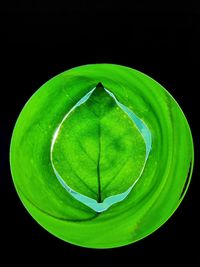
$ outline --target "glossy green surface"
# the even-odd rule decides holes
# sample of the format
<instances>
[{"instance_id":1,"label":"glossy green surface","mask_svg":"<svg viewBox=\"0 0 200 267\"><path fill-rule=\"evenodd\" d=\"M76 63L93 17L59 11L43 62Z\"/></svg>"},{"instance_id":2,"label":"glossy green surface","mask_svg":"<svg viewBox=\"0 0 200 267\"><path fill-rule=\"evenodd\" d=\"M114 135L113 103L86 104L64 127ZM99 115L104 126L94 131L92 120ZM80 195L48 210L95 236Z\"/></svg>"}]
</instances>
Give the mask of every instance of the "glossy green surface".
<instances>
[{"instance_id":1,"label":"glossy green surface","mask_svg":"<svg viewBox=\"0 0 200 267\"><path fill-rule=\"evenodd\" d=\"M13 133L10 158L12 175L16 189L23 203L33 217L47 230L58 237L68 242L82 246L96 248L108 248L120 246L135 242L153 232L169 218L178 206L184 196L190 180L193 163L193 147L192 138L188 124L181 110L175 101L163 87L149 77L135 70L123 66L108 64L94 64L79 67L69 70L51 79L36 92L26 104L19 117ZM124 192L137 180L137 182L124 200L114 204L100 213L76 199L62 186L55 173L53 164L66 184L74 190L100 203L110 196ZM150 131L152 140L151 149L148 158L145 163L145 139L137 128L124 111L117 106L113 98L103 89L99 91L96 87L100 81L103 87L113 94L119 102L134 113ZM70 113L66 120L62 121L66 115L77 103L83 97L94 88L96 88L89 99ZM51 151L53 138L61 122L61 126Z\"/></svg>"}]
</instances>

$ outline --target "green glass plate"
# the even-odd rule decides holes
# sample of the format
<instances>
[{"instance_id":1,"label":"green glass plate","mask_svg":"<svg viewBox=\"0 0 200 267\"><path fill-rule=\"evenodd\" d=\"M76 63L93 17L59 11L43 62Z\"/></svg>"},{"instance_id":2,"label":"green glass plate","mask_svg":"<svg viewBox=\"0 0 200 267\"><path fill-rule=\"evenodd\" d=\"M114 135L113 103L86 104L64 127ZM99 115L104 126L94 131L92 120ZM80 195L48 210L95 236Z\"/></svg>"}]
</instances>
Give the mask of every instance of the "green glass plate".
<instances>
[{"instance_id":1,"label":"green glass plate","mask_svg":"<svg viewBox=\"0 0 200 267\"><path fill-rule=\"evenodd\" d=\"M187 190L191 177L193 166L194 156L192 136L186 118L178 105L171 95L159 84L151 78L138 71L127 67L111 64L92 64L74 68L60 74L48 81L32 96L23 109L18 119L13 132L10 151L10 162L13 179L16 190L23 204L35 220L48 231L61 239L76 245L93 248L111 248L126 245L141 239L152 233L164 223L170 217L180 204Z\"/></svg>"}]
</instances>

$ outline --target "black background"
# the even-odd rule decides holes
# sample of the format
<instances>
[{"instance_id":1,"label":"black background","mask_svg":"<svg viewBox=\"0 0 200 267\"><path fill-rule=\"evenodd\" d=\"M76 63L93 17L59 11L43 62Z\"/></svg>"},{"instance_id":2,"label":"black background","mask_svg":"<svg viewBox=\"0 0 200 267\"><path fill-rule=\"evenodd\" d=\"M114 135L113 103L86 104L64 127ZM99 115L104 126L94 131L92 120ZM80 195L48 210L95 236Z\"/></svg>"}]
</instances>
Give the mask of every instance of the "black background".
<instances>
[{"instance_id":1,"label":"black background","mask_svg":"<svg viewBox=\"0 0 200 267\"><path fill-rule=\"evenodd\" d=\"M11 1L1 12L2 21L1 26L2 84L0 92L0 135L1 146L0 159L1 171L0 176L1 218L1 259L5 259L8 263L14 259L15 264L25 265L31 263L39 264L44 263L49 264L55 260L57 265L63 264L68 265L73 264L110 266L127 265L147 265L163 266L163 264L182 264L187 263L191 266L197 266L199 262L199 225L198 221L199 209L198 187L199 183L199 141L200 137L199 126L199 58L200 13L198 7L189 3L177 7L166 5L161 1L160 5L151 3L146 4L142 1L123 1L119 4L115 1L65 1L65 5L59 2L43 1L24 1ZM9 147L12 131L16 120L23 106L33 93L45 82L57 74L70 68L90 63L112 63L124 65L137 69L147 74L162 84L175 98L182 108L190 124L194 139L196 162L192 181L188 191L181 205L168 222L150 236L134 244L116 249L100 250L81 248L64 242L52 236L37 224L26 211L18 198L12 183L9 167Z\"/></svg>"}]
</instances>

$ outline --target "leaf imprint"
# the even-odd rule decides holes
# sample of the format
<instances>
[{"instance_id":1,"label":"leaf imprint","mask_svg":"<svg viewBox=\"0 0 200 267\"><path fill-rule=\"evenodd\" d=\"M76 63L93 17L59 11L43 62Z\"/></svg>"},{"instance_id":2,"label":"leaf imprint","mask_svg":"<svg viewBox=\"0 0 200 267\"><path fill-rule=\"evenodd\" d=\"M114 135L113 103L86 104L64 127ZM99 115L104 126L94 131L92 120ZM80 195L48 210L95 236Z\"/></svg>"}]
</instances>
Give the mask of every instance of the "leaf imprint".
<instances>
[{"instance_id":1,"label":"leaf imprint","mask_svg":"<svg viewBox=\"0 0 200 267\"><path fill-rule=\"evenodd\" d=\"M50 159L53 170L56 177L65 190L74 198L97 212L101 212L105 211L114 204L123 201L128 195L141 177L143 172L151 149L152 139L150 131L145 123L132 111L126 106L118 101L114 94L103 86L100 82L96 87L91 90L76 103L63 118L55 131L51 142L50 153Z\"/></svg>"}]
</instances>

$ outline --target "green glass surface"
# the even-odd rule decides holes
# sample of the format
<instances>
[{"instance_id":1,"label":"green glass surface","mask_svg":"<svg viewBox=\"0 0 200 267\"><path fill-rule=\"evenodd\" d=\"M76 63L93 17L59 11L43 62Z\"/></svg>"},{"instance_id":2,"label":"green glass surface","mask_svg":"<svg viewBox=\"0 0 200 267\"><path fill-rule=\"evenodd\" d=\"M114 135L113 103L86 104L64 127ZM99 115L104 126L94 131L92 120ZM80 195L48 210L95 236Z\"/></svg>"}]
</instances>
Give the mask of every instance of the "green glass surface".
<instances>
[{"instance_id":1,"label":"green glass surface","mask_svg":"<svg viewBox=\"0 0 200 267\"><path fill-rule=\"evenodd\" d=\"M152 233L164 223L170 217L180 204L186 192L191 178L194 157L192 136L186 118L178 105L171 95L159 84L151 78L136 70L123 66L111 64L92 64L74 68L60 74L48 81L32 96L23 109L16 123L11 141L10 156L11 170L15 187L20 198L26 208L35 220L49 232L63 240L81 246L93 248L111 248L126 245L141 239Z\"/></svg>"}]
</instances>

